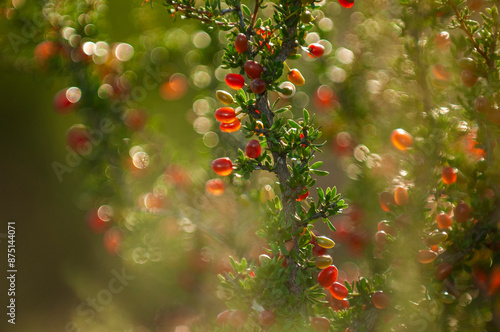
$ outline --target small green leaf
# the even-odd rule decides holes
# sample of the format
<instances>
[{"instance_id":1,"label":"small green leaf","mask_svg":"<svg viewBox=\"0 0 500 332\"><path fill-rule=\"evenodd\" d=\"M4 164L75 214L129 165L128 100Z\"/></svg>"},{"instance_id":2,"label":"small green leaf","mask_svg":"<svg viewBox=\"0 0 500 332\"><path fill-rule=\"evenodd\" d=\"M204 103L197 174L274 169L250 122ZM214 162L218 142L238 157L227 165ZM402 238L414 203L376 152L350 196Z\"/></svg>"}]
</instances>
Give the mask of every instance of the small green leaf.
<instances>
[{"instance_id":1,"label":"small green leaf","mask_svg":"<svg viewBox=\"0 0 500 332\"><path fill-rule=\"evenodd\" d=\"M319 161L310 166L310 169L316 169L320 168L323 164L323 162L321 161Z\"/></svg>"},{"instance_id":2,"label":"small green leaf","mask_svg":"<svg viewBox=\"0 0 500 332\"><path fill-rule=\"evenodd\" d=\"M316 175L321 176L325 176L329 174L329 172L328 171L318 170L311 169L311 172Z\"/></svg>"}]
</instances>

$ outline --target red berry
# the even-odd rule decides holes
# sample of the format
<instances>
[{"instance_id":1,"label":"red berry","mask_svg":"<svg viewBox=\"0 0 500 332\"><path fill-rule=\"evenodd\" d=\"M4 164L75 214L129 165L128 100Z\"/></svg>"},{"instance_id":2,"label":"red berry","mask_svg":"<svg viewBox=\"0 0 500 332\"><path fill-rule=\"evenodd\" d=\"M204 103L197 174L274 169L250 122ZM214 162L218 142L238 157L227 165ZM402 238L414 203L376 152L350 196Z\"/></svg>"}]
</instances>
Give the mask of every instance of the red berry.
<instances>
[{"instance_id":1,"label":"red berry","mask_svg":"<svg viewBox=\"0 0 500 332\"><path fill-rule=\"evenodd\" d=\"M93 209L87 213L86 220L87 227L89 228L91 232L99 234L103 233L110 225L111 223L105 221L99 217L97 209Z\"/></svg>"},{"instance_id":2,"label":"red berry","mask_svg":"<svg viewBox=\"0 0 500 332\"><path fill-rule=\"evenodd\" d=\"M266 89L266 85L265 81L260 78L254 78L250 83L250 87L251 91L255 93L255 94L259 94L263 93Z\"/></svg>"},{"instance_id":3,"label":"red berry","mask_svg":"<svg viewBox=\"0 0 500 332\"><path fill-rule=\"evenodd\" d=\"M436 219L437 224L438 222L438 226L440 229L444 229L448 228L452 226L452 221L451 217L447 214L445 212L441 211L437 216Z\"/></svg>"},{"instance_id":4,"label":"red berry","mask_svg":"<svg viewBox=\"0 0 500 332\"><path fill-rule=\"evenodd\" d=\"M222 108L218 108L215 112L215 116L216 120L222 123L229 123L233 122L236 118L236 114L234 109L231 107L220 107Z\"/></svg>"},{"instance_id":5,"label":"red berry","mask_svg":"<svg viewBox=\"0 0 500 332\"><path fill-rule=\"evenodd\" d=\"M443 31L439 33L438 33L435 38L435 43L437 47L444 50L448 49L451 45L451 41L452 42L449 34L447 31Z\"/></svg>"},{"instance_id":6,"label":"red berry","mask_svg":"<svg viewBox=\"0 0 500 332\"><path fill-rule=\"evenodd\" d=\"M230 313L230 310L226 310L222 312L217 316L217 323L222 326L226 325L227 324Z\"/></svg>"},{"instance_id":7,"label":"red berry","mask_svg":"<svg viewBox=\"0 0 500 332\"><path fill-rule=\"evenodd\" d=\"M304 193L299 195L296 199L296 201L301 201L305 199L309 196L309 191L307 191Z\"/></svg>"},{"instance_id":8,"label":"red berry","mask_svg":"<svg viewBox=\"0 0 500 332\"><path fill-rule=\"evenodd\" d=\"M310 317L310 323L312 328L316 331L321 332L325 332L330 331L330 322L327 318L323 317Z\"/></svg>"},{"instance_id":9,"label":"red berry","mask_svg":"<svg viewBox=\"0 0 500 332\"><path fill-rule=\"evenodd\" d=\"M447 278L452 272L453 268L453 264L449 262L444 262L440 264L436 267L435 276L435 278L439 281L441 281Z\"/></svg>"},{"instance_id":10,"label":"red berry","mask_svg":"<svg viewBox=\"0 0 500 332\"><path fill-rule=\"evenodd\" d=\"M238 53L243 53L247 51L248 47L248 40L245 34L241 33L240 33L236 36L235 41L235 48Z\"/></svg>"},{"instance_id":11,"label":"red berry","mask_svg":"<svg viewBox=\"0 0 500 332\"><path fill-rule=\"evenodd\" d=\"M478 79L478 78L474 73L473 71L467 69L462 71L460 76L463 83L466 87L471 87L475 85Z\"/></svg>"},{"instance_id":12,"label":"red berry","mask_svg":"<svg viewBox=\"0 0 500 332\"><path fill-rule=\"evenodd\" d=\"M425 264L431 263L432 262L437 258L438 254L435 252L431 250L419 250L418 254L417 255L417 259L420 263Z\"/></svg>"},{"instance_id":13,"label":"red berry","mask_svg":"<svg viewBox=\"0 0 500 332\"><path fill-rule=\"evenodd\" d=\"M330 266L322 270L318 275L318 282L322 287L327 288L331 287L333 283L337 280L338 273L338 269L333 265ZM345 298L345 296L341 298Z\"/></svg>"},{"instance_id":14,"label":"red berry","mask_svg":"<svg viewBox=\"0 0 500 332\"><path fill-rule=\"evenodd\" d=\"M470 208L468 204L462 201L456 205L456 206L454 210L454 216L456 221L462 223L467 221L470 217Z\"/></svg>"},{"instance_id":15,"label":"red berry","mask_svg":"<svg viewBox=\"0 0 500 332\"><path fill-rule=\"evenodd\" d=\"M211 165L212 170L217 174L221 176L226 176L232 173L233 169L232 167L233 167L232 163L230 159L226 157L222 157L214 160Z\"/></svg>"},{"instance_id":16,"label":"red berry","mask_svg":"<svg viewBox=\"0 0 500 332\"><path fill-rule=\"evenodd\" d=\"M250 140L247 144L245 150L246 155L250 158L257 158L260 156L261 152L261 147L259 141L255 140Z\"/></svg>"},{"instance_id":17,"label":"red berry","mask_svg":"<svg viewBox=\"0 0 500 332\"><path fill-rule=\"evenodd\" d=\"M314 58L316 58L320 57L324 54L325 50L324 46L318 43L313 43L308 46L308 55Z\"/></svg>"},{"instance_id":18,"label":"red berry","mask_svg":"<svg viewBox=\"0 0 500 332\"><path fill-rule=\"evenodd\" d=\"M119 229L114 227L107 230L104 234L103 240L104 246L108 253L112 255L118 254L119 250L120 250L123 237L122 233Z\"/></svg>"},{"instance_id":19,"label":"red berry","mask_svg":"<svg viewBox=\"0 0 500 332\"><path fill-rule=\"evenodd\" d=\"M206 182L205 188L208 193L214 196L220 196L224 193L225 189L225 185L223 181L220 179L211 179Z\"/></svg>"},{"instance_id":20,"label":"red berry","mask_svg":"<svg viewBox=\"0 0 500 332\"><path fill-rule=\"evenodd\" d=\"M229 322L232 326L237 328L242 327L244 326L247 318L245 313L239 310L235 310L230 312L228 319Z\"/></svg>"},{"instance_id":21,"label":"red berry","mask_svg":"<svg viewBox=\"0 0 500 332\"><path fill-rule=\"evenodd\" d=\"M375 307L379 309L385 309L389 304L389 297L382 291L377 291L372 294L372 301Z\"/></svg>"},{"instance_id":22,"label":"red berry","mask_svg":"<svg viewBox=\"0 0 500 332\"><path fill-rule=\"evenodd\" d=\"M91 151L92 146L90 145L89 134L89 130L84 125L80 124L76 124L69 128L66 135L66 142L69 147L80 154L85 154Z\"/></svg>"},{"instance_id":23,"label":"red berry","mask_svg":"<svg viewBox=\"0 0 500 332\"><path fill-rule=\"evenodd\" d=\"M53 102L53 106L55 111L60 114L67 114L72 112L75 108L75 104L80 100L81 96L81 90L76 87L71 87L59 91L54 97Z\"/></svg>"},{"instance_id":24,"label":"red berry","mask_svg":"<svg viewBox=\"0 0 500 332\"><path fill-rule=\"evenodd\" d=\"M333 296L330 300L330 306L331 306L333 310L337 311L347 309L349 308L349 303L347 299L340 300L334 297Z\"/></svg>"},{"instance_id":25,"label":"red berry","mask_svg":"<svg viewBox=\"0 0 500 332\"><path fill-rule=\"evenodd\" d=\"M44 65L53 57L58 53L60 48L58 43L57 43L53 41L42 41L35 47L34 52L34 57L35 61L37 61L39 65Z\"/></svg>"},{"instance_id":26,"label":"red berry","mask_svg":"<svg viewBox=\"0 0 500 332\"><path fill-rule=\"evenodd\" d=\"M270 310L264 310L259 313L258 318L259 325L263 326L264 327L272 326L275 323L276 317L274 312Z\"/></svg>"},{"instance_id":27,"label":"red berry","mask_svg":"<svg viewBox=\"0 0 500 332\"><path fill-rule=\"evenodd\" d=\"M398 149L402 151L408 150L406 149L413 144L413 140L412 136L409 133L404 130L399 128L400 129L395 129L391 134L391 140L394 146Z\"/></svg>"},{"instance_id":28,"label":"red berry","mask_svg":"<svg viewBox=\"0 0 500 332\"><path fill-rule=\"evenodd\" d=\"M263 67L257 62L252 60L247 60L244 66L244 69L248 77L252 78L252 79L256 78L260 78L263 71Z\"/></svg>"},{"instance_id":29,"label":"red berry","mask_svg":"<svg viewBox=\"0 0 500 332\"><path fill-rule=\"evenodd\" d=\"M375 235L375 241L376 245L380 248L384 248L387 241L387 233L384 231L377 231Z\"/></svg>"},{"instance_id":30,"label":"red berry","mask_svg":"<svg viewBox=\"0 0 500 332\"><path fill-rule=\"evenodd\" d=\"M354 4L354 0L339 0L339 3L342 7L347 8L351 8Z\"/></svg>"},{"instance_id":31,"label":"red berry","mask_svg":"<svg viewBox=\"0 0 500 332\"><path fill-rule=\"evenodd\" d=\"M342 284L338 282L334 282L329 289L333 297L334 297L339 300L341 300L345 299L348 295L348 291L346 287Z\"/></svg>"},{"instance_id":32,"label":"red berry","mask_svg":"<svg viewBox=\"0 0 500 332\"><path fill-rule=\"evenodd\" d=\"M474 107L478 112L483 113L490 113L493 109L493 107L491 102L488 97L483 96L479 96L475 99L474 103Z\"/></svg>"},{"instance_id":33,"label":"red berry","mask_svg":"<svg viewBox=\"0 0 500 332\"><path fill-rule=\"evenodd\" d=\"M228 133L230 133L235 132L241 128L241 123L239 119L235 118L234 121L227 123L221 123L220 126L221 131Z\"/></svg>"},{"instance_id":34,"label":"red berry","mask_svg":"<svg viewBox=\"0 0 500 332\"><path fill-rule=\"evenodd\" d=\"M145 111L140 109L131 109L133 110L128 110L124 115L124 122L127 127L133 131L138 131L142 130L146 122L146 120L147 116Z\"/></svg>"},{"instance_id":35,"label":"red berry","mask_svg":"<svg viewBox=\"0 0 500 332\"><path fill-rule=\"evenodd\" d=\"M445 167L444 167L442 171L442 182L448 185L455 183L457 179L457 169L449 166Z\"/></svg>"},{"instance_id":36,"label":"red berry","mask_svg":"<svg viewBox=\"0 0 500 332\"><path fill-rule=\"evenodd\" d=\"M401 206L406 205L409 201L408 193L404 187L399 186L399 187L396 188L394 196L394 201L395 201L397 205Z\"/></svg>"},{"instance_id":37,"label":"red berry","mask_svg":"<svg viewBox=\"0 0 500 332\"><path fill-rule=\"evenodd\" d=\"M396 205L396 203L394 199L394 196L389 193L384 191L385 192L380 193L379 196L379 203L381 207L384 211L389 212L390 210L390 206L392 205Z\"/></svg>"},{"instance_id":38,"label":"red berry","mask_svg":"<svg viewBox=\"0 0 500 332\"><path fill-rule=\"evenodd\" d=\"M316 243L314 243L314 248L313 246L312 252L315 256L319 256L324 255L327 251L327 249L320 246Z\"/></svg>"},{"instance_id":39,"label":"red berry","mask_svg":"<svg viewBox=\"0 0 500 332\"><path fill-rule=\"evenodd\" d=\"M391 226L387 220L383 220L378 223L377 228L378 231L384 231L384 232L393 236L395 235L395 229Z\"/></svg>"},{"instance_id":40,"label":"red berry","mask_svg":"<svg viewBox=\"0 0 500 332\"><path fill-rule=\"evenodd\" d=\"M238 74L230 73L225 76L225 81L227 85L231 88L235 90L239 90L240 89L245 85L245 81L243 76Z\"/></svg>"}]
</instances>

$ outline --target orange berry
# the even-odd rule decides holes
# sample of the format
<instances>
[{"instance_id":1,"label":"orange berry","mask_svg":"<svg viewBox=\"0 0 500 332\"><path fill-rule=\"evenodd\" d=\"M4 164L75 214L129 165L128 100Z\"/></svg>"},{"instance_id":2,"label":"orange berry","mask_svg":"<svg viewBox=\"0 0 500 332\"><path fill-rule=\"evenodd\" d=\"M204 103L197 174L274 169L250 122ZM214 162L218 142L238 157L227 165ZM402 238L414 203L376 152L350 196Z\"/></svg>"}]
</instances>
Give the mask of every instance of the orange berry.
<instances>
[{"instance_id":1,"label":"orange berry","mask_svg":"<svg viewBox=\"0 0 500 332\"><path fill-rule=\"evenodd\" d=\"M448 185L455 183L457 179L457 169L449 166L445 167L444 167L442 171L442 182Z\"/></svg>"},{"instance_id":2,"label":"orange berry","mask_svg":"<svg viewBox=\"0 0 500 332\"><path fill-rule=\"evenodd\" d=\"M394 201L395 199L396 204L401 206L406 205L409 201L409 197L407 192L405 188L400 186L396 188L394 196Z\"/></svg>"},{"instance_id":3,"label":"orange berry","mask_svg":"<svg viewBox=\"0 0 500 332\"><path fill-rule=\"evenodd\" d=\"M393 145L398 149L402 151L408 150L406 149L413 144L413 140L412 136L409 133L404 130L399 128L400 129L395 129L391 134L391 140Z\"/></svg>"}]
</instances>

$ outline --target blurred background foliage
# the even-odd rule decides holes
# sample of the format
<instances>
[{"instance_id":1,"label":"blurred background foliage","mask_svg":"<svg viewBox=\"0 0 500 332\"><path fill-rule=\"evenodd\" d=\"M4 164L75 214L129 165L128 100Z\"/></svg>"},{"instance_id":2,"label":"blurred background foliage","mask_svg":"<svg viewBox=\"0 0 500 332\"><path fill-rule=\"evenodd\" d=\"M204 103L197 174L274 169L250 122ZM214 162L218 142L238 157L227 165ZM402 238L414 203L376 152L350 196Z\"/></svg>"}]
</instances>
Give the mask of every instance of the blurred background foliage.
<instances>
[{"instance_id":1,"label":"blurred background foliage","mask_svg":"<svg viewBox=\"0 0 500 332\"><path fill-rule=\"evenodd\" d=\"M274 196L274 178L266 173L253 176L249 184L235 177L221 198L205 193L205 181L214 176L208 172L213 157L236 156L235 146L243 148L246 142L242 133L221 133L211 114L216 107L215 89L225 89L224 76L228 71L220 68L226 33L206 30L200 23L172 19L160 2L124 1L89 1L95 8L85 17L85 1L71 1L31 2L23 0L5 0L0 7L0 91L3 119L0 130L3 153L0 206L1 234L8 219L17 220L18 280L18 324L14 328L1 321L1 331L64 331L71 323L86 331L172 331L178 326L195 324L208 331L228 296L218 284L217 274L229 270L228 255L256 260L265 245L254 236L256 226L265 217L263 203ZM438 12L430 5L423 4L419 14L383 0L360 2L348 12L335 1L323 2L323 10L314 10L315 25L306 38L307 43L320 42L326 47L325 58L292 60L287 65L301 70L307 82L290 101L298 113L305 107L313 110L327 141L322 159L331 175L322 179L318 186L338 186L351 207L333 220L338 232L330 234L338 243L332 255L344 281L388 270L387 261L372 259L381 256L373 240L378 222L386 218L393 222L402 209L388 213L379 208L378 194L403 183L416 196L411 212L415 234L422 229L416 221L434 222L420 204L427 199L425 190L439 181L435 170L448 162L453 166L464 163L464 173L473 173L478 153L470 145L474 127L451 132L445 143L426 145L423 139L436 134L431 128L446 130L465 118L462 108L455 109L445 102L457 103L456 96L464 92L456 60L464 55L466 41L459 33L451 33L455 45L441 46L433 37L447 27L451 12ZM94 125L105 116L117 125L106 144L97 144L89 156L59 180L53 169L53 162L64 163L68 155L66 133L74 124ZM391 286L402 292L393 301L407 307L408 294L421 296L420 286L431 273L416 262L413 250L422 247L421 238L413 239L407 233L396 244L388 243L402 272ZM105 56L95 56L87 63L67 60L84 55L64 52L41 64L33 58L35 47L46 40L61 40L55 21L67 23L78 31L69 31L65 43L85 44L81 39L71 41L72 35L85 34L104 50ZM122 268L135 278L90 320L77 308L102 291ZM90 100L76 113L58 115L51 104L58 90L77 85ZM99 207L113 206L112 222L119 233L120 251L88 224ZM389 136L394 128L404 128L414 133L417 153L409 159L391 146ZM120 115L131 109L142 109L147 115L146 129L134 131L123 125ZM106 61L116 49L117 43L127 43L133 47L133 57L124 61ZM412 320L418 328L420 319L433 328L442 324L424 316L401 316L394 325ZM147 151L150 163L144 170L133 166L132 155ZM493 314L480 305L470 321L489 322ZM45 21L38 18L43 6L67 17ZM424 304L437 317L447 309L434 304ZM433 113L438 121L430 125L427 118L418 116L422 110ZM112 95L117 81L132 94ZM450 196L463 198L468 189L464 185ZM1 270L0 289L8 288ZM416 55L421 36L427 41ZM113 111L113 99L119 103L119 112Z\"/></svg>"}]
</instances>

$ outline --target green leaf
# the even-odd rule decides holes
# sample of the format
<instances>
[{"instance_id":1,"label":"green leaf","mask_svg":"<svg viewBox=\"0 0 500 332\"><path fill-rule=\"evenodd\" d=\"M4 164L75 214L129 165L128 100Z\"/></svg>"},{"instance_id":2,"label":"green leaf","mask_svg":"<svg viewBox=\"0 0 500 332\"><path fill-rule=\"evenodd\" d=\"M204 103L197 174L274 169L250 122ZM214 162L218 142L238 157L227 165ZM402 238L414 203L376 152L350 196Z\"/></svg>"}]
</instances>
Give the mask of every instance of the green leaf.
<instances>
[{"instance_id":1,"label":"green leaf","mask_svg":"<svg viewBox=\"0 0 500 332\"><path fill-rule=\"evenodd\" d=\"M304 122L307 123L309 122L309 117L310 119L309 112L305 109L303 109L303 114Z\"/></svg>"},{"instance_id":2,"label":"green leaf","mask_svg":"<svg viewBox=\"0 0 500 332\"><path fill-rule=\"evenodd\" d=\"M252 12L251 14L251 10L246 6L247 5L241 4L241 7L243 11L247 16L251 16Z\"/></svg>"},{"instance_id":3,"label":"green leaf","mask_svg":"<svg viewBox=\"0 0 500 332\"><path fill-rule=\"evenodd\" d=\"M291 119L290 120L289 118L288 123L292 128L301 129L300 125L298 123Z\"/></svg>"},{"instance_id":4,"label":"green leaf","mask_svg":"<svg viewBox=\"0 0 500 332\"><path fill-rule=\"evenodd\" d=\"M310 169L316 169L320 168L323 164L323 162L321 161L319 161L310 166Z\"/></svg>"},{"instance_id":5,"label":"green leaf","mask_svg":"<svg viewBox=\"0 0 500 332\"><path fill-rule=\"evenodd\" d=\"M336 229L329 219L325 219L327 220L327 224L330 230L334 232L336 232Z\"/></svg>"},{"instance_id":6,"label":"green leaf","mask_svg":"<svg viewBox=\"0 0 500 332\"><path fill-rule=\"evenodd\" d=\"M319 170L311 169L311 172L316 175L321 176L325 176L329 174L329 172L327 171Z\"/></svg>"}]
</instances>

